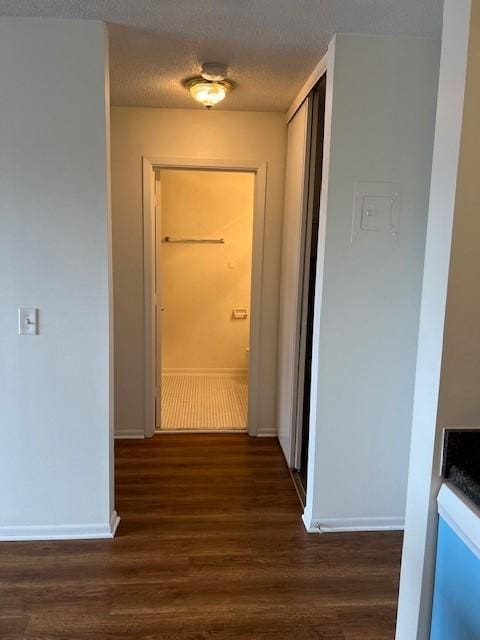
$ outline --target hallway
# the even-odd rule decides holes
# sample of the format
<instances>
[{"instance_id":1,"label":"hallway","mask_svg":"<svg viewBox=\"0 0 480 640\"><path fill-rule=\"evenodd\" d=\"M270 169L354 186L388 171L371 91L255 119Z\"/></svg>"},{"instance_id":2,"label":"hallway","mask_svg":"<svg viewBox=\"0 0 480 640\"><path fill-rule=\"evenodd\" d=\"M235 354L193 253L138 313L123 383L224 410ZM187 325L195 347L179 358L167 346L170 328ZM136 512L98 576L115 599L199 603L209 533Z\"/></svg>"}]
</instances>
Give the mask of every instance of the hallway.
<instances>
[{"instance_id":1,"label":"hallway","mask_svg":"<svg viewBox=\"0 0 480 640\"><path fill-rule=\"evenodd\" d=\"M117 441L117 504L122 520L115 540L0 544L0 637L4 640L36 639L89 640L125 639L150 640L392 640L393 634L402 535L394 533L307 535L302 527L300 506L276 440L217 434L211 435L166 435L143 441Z\"/></svg>"}]
</instances>

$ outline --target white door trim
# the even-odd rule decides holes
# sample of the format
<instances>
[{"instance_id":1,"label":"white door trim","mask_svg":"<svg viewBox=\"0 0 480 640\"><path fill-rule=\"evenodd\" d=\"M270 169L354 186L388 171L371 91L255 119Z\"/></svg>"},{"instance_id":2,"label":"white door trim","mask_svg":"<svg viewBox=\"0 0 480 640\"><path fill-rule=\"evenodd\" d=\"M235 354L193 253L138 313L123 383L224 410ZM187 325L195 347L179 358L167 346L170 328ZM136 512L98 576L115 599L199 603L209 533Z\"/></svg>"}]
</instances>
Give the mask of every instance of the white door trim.
<instances>
[{"instance_id":1,"label":"white door trim","mask_svg":"<svg viewBox=\"0 0 480 640\"><path fill-rule=\"evenodd\" d=\"M255 437L259 431L259 384L261 360L260 355L261 329L261 311L263 272L267 163L229 161L222 159L207 159L142 157L143 203L144 275L144 373L145 395L145 420L144 431L145 437L152 437L155 432L156 354L155 305L156 296L155 257L155 215L153 215L153 173L155 169L172 169L215 170L247 172L255 173L253 229L250 317L250 333L248 415L248 434Z\"/></svg>"},{"instance_id":2,"label":"white door trim","mask_svg":"<svg viewBox=\"0 0 480 640\"><path fill-rule=\"evenodd\" d=\"M144 397L145 413L144 436L151 437L155 434L156 364L156 307L155 247L154 182L154 168L151 162L143 157L143 232L144 280Z\"/></svg>"}]
</instances>

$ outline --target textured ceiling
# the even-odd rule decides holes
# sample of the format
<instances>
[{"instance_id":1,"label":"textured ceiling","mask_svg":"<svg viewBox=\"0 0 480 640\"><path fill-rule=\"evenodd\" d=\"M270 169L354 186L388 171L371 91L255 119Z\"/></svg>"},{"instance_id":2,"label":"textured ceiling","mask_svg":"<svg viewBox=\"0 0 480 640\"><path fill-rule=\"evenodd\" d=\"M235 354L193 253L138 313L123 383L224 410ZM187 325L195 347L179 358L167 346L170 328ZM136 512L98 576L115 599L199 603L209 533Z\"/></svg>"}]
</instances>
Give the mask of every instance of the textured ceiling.
<instances>
[{"instance_id":1,"label":"textured ceiling","mask_svg":"<svg viewBox=\"0 0 480 640\"><path fill-rule=\"evenodd\" d=\"M381 34L406 34L440 37L443 0L0 0L0 15L98 19L108 23L110 34L111 99L113 105L198 108L182 86L182 81L198 73L202 62L215 61L226 63L230 70L229 75L237 87L217 109L262 110L286 111L292 100L326 49L331 36L336 32L351 32Z\"/></svg>"}]
</instances>

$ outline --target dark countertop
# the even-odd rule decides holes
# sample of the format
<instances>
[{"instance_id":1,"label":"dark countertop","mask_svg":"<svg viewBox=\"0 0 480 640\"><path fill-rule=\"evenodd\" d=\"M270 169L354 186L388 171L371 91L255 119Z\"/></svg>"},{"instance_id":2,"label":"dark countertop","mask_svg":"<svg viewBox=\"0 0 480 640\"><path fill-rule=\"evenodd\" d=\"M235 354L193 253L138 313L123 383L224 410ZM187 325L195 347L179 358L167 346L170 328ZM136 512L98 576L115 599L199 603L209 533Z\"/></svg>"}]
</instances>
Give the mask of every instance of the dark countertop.
<instances>
[{"instance_id":1,"label":"dark countertop","mask_svg":"<svg viewBox=\"0 0 480 640\"><path fill-rule=\"evenodd\" d=\"M480 507L480 428L478 429L445 429L444 436L442 464L442 477L453 484Z\"/></svg>"}]
</instances>

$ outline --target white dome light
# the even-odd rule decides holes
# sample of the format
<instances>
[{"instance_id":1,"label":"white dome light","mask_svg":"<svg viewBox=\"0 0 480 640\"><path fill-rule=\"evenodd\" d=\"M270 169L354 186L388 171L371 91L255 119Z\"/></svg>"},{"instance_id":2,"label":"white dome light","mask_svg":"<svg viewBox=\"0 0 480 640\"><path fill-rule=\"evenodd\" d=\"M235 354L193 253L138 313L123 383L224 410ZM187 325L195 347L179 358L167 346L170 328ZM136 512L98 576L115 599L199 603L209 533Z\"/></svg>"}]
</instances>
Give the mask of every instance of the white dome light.
<instances>
[{"instance_id":1,"label":"white dome light","mask_svg":"<svg viewBox=\"0 0 480 640\"><path fill-rule=\"evenodd\" d=\"M194 99L204 105L208 109L209 109L223 100L224 100L227 94L232 88L232 84L226 80L216 81L211 81L205 80L202 76L189 81L186 86Z\"/></svg>"}]
</instances>

